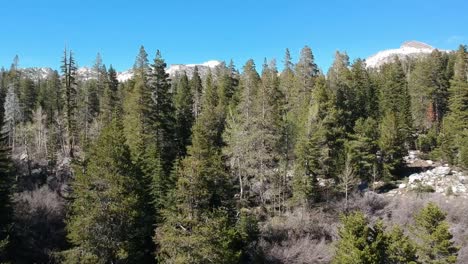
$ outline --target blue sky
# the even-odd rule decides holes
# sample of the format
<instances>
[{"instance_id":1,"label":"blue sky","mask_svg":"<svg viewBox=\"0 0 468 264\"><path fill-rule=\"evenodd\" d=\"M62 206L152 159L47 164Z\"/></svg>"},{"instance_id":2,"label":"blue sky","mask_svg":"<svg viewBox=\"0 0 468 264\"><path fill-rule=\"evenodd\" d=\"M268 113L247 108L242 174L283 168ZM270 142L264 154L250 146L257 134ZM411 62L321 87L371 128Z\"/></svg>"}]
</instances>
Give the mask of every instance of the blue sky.
<instances>
[{"instance_id":1,"label":"blue sky","mask_svg":"<svg viewBox=\"0 0 468 264\"><path fill-rule=\"evenodd\" d=\"M405 40L419 40L442 49L454 49L461 43L468 43L468 0L424 1L359 1L314 1L299 0L277 1L273 0L231 1L220 0L122 1L98 1L16 0L0 2L0 66L8 67L16 53L20 56L20 67L39 66L58 68L65 44L74 50L79 66L92 65L97 52L101 53L106 65L113 64L119 71L131 68L140 45L144 45L150 56L154 57L156 49L160 49L168 64L185 63L199 63L210 60L234 60L237 67L241 67L247 59L253 58L259 66L265 57L269 59L274 58L281 64L285 48L289 48L295 61L303 45L309 45L313 51L319 66L326 71L331 63L336 50L347 51L351 58L367 57L383 49L399 47Z\"/></svg>"}]
</instances>

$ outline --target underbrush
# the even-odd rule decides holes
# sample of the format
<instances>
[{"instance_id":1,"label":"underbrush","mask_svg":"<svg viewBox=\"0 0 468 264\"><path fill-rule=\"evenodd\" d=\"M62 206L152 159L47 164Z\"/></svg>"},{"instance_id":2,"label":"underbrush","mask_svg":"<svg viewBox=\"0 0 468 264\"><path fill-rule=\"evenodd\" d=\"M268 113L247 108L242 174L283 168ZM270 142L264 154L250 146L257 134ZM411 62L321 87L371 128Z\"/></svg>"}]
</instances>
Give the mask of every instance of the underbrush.
<instances>
[{"instance_id":1,"label":"underbrush","mask_svg":"<svg viewBox=\"0 0 468 264\"><path fill-rule=\"evenodd\" d=\"M267 263L329 263L334 256L334 242L338 239L339 216L346 211L343 201L334 201L310 208L298 208L280 217L272 217L261 224L261 237L259 243L259 249ZM383 220L387 228L397 225L401 225L407 234L411 236L409 228L413 223L413 216L429 202L433 202L440 206L447 214L447 219L451 227L450 230L453 235L456 244L460 249L457 263L468 263L468 209L465 205L466 200L462 198L448 197L435 193L423 193L392 197L387 197L371 192L363 194L356 194L351 197L348 203L348 211L360 211L366 214L371 223L379 219Z\"/></svg>"}]
</instances>

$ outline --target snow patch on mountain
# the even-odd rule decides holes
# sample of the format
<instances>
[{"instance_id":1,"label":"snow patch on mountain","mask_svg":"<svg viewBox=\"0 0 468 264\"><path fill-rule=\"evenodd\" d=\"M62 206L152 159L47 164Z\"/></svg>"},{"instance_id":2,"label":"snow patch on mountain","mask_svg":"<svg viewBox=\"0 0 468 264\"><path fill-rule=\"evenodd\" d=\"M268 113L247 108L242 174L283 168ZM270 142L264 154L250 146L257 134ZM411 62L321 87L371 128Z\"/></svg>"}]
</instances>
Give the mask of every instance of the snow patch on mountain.
<instances>
[{"instance_id":1,"label":"snow patch on mountain","mask_svg":"<svg viewBox=\"0 0 468 264\"><path fill-rule=\"evenodd\" d=\"M117 78L119 82L124 82L132 78L133 76L133 70L126 70L128 71L118 72L117 74Z\"/></svg>"},{"instance_id":2,"label":"snow patch on mountain","mask_svg":"<svg viewBox=\"0 0 468 264\"><path fill-rule=\"evenodd\" d=\"M32 67L28 68L25 68L19 69L21 73L25 75L27 77L33 80L43 80L50 76L54 71L51 68L47 67Z\"/></svg>"},{"instance_id":3,"label":"snow patch on mountain","mask_svg":"<svg viewBox=\"0 0 468 264\"><path fill-rule=\"evenodd\" d=\"M396 55L400 60L404 60L408 57L415 57L424 56L433 52L435 48L425 43L420 42L416 41L407 41L402 44L399 49L392 49L381 51L374 55L366 59L366 64L368 68L378 68L381 66L394 60ZM447 52L449 51L442 50L441 51Z\"/></svg>"},{"instance_id":4,"label":"snow patch on mountain","mask_svg":"<svg viewBox=\"0 0 468 264\"><path fill-rule=\"evenodd\" d=\"M200 76L205 76L208 72L208 70L213 69L222 63L216 60L212 60L199 64L173 64L169 66L165 71L172 77L176 76L179 72L185 71L189 78L191 78L193 74L195 68L197 65ZM117 79L121 82L127 81L133 77L133 70L132 69L125 71L117 73Z\"/></svg>"}]
</instances>

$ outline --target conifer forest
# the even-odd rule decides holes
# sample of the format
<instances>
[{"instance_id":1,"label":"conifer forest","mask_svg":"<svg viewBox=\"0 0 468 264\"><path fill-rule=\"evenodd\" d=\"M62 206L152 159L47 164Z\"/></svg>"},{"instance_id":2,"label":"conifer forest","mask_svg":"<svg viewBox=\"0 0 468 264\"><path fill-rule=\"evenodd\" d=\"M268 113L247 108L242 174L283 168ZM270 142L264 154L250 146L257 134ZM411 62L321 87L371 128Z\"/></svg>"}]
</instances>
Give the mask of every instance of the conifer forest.
<instances>
[{"instance_id":1,"label":"conifer forest","mask_svg":"<svg viewBox=\"0 0 468 264\"><path fill-rule=\"evenodd\" d=\"M349 264L394 263L468 263L468 48L461 45L454 51L435 50L420 56L394 57L377 67L369 67L364 59L351 60L345 51L337 51L330 69L318 69L312 47L306 46L296 55L286 49L283 58L241 62L226 61L210 67L197 66L170 73L162 50L135 49L135 61L129 77L123 80L114 68L98 54L86 77L80 70L74 52L68 47L57 60L61 67L42 75L22 66L21 57L14 57L9 68L0 70L0 119L2 126L0 141L0 263L130 264L171 263L318 263Z\"/></svg>"}]
</instances>

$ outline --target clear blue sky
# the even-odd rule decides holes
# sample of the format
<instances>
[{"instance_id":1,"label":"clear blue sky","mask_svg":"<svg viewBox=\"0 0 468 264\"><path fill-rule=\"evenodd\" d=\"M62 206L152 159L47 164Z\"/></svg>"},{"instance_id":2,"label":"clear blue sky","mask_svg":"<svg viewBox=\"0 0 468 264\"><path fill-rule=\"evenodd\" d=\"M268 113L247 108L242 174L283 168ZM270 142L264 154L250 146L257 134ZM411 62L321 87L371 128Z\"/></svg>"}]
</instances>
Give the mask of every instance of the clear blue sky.
<instances>
[{"instance_id":1,"label":"clear blue sky","mask_svg":"<svg viewBox=\"0 0 468 264\"><path fill-rule=\"evenodd\" d=\"M294 60L304 45L312 47L317 62L322 69L327 70L333 59L335 50L346 50L351 58L370 56L381 49L396 48L405 40L419 40L442 49L454 49L461 43L468 43L468 0L414 1L409 0L385 1L332 1L292 0L276 1L256 0L246 1L205 0L191 1L186 0L148 1L137 0L129 1L103 1L11 0L0 2L0 66L9 67L15 54L20 55L20 67L39 66L50 66L57 69L65 45L74 50L79 66L92 65L97 52L101 53L106 65L112 64L120 71L131 67L140 45L144 45L152 58L156 49L160 49L168 64L185 63L197 63L209 60L235 60L236 66L241 67L247 59L253 58L259 66L265 57L274 58L281 64L285 48L290 48Z\"/></svg>"}]
</instances>

